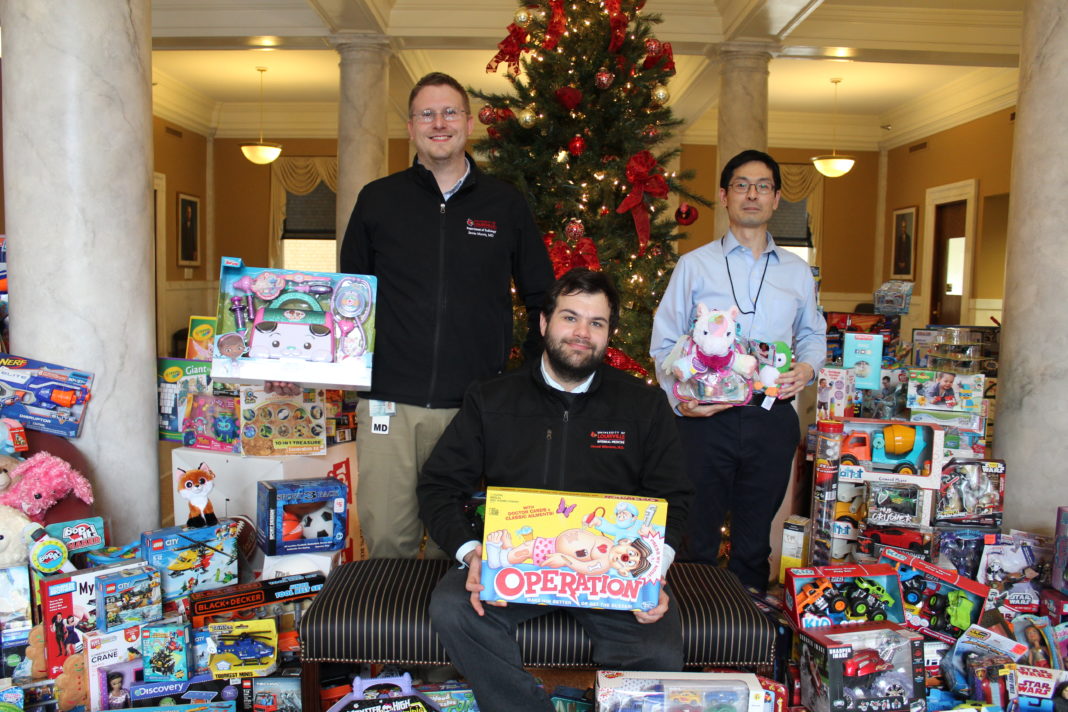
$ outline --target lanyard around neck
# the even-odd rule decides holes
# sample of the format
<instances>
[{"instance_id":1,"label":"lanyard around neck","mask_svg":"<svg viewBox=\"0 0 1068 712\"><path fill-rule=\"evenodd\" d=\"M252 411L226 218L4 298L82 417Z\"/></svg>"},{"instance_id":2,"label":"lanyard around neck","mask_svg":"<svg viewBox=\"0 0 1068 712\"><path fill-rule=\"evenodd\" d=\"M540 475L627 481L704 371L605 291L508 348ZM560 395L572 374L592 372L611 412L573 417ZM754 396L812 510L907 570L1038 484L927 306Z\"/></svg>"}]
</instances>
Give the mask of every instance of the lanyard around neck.
<instances>
[{"instance_id":1,"label":"lanyard around neck","mask_svg":"<svg viewBox=\"0 0 1068 712\"><path fill-rule=\"evenodd\" d=\"M739 307L739 313L743 315L755 315L757 305L763 286L770 259L770 251L765 253L765 262L756 297L751 299L753 307L751 311L747 311L741 310L736 294L726 250L725 245L722 246L724 260L732 293L735 305Z\"/></svg>"}]
</instances>

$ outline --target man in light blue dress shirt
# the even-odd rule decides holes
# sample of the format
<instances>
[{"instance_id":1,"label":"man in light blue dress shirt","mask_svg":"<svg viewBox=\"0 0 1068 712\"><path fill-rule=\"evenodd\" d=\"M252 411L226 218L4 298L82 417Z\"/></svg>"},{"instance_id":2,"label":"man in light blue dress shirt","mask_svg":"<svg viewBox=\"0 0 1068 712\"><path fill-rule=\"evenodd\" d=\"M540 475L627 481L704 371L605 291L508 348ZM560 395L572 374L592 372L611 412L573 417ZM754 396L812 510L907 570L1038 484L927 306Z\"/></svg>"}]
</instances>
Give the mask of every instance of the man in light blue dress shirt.
<instances>
[{"instance_id":1,"label":"man in light blue dress shirt","mask_svg":"<svg viewBox=\"0 0 1068 712\"><path fill-rule=\"evenodd\" d=\"M781 178L779 166L770 155L747 149L726 163L720 178L720 200L727 211L730 229L724 237L680 257L655 317L650 354L657 363L657 377L676 412L689 475L697 490L680 559L715 564L718 559L721 525L731 511L731 552L728 566L747 587L763 591L769 583L770 527L788 486L792 459L800 439L799 421L791 401L813 380L826 355L826 322L817 308L814 279L806 262L775 244L766 227L780 199ZM680 401L675 395L671 365L664 363L679 337L690 332L698 303L723 311L737 305L739 334L745 341L788 344L793 352L793 364L779 378L777 397L754 394L747 406Z\"/></svg>"}]
</instances>

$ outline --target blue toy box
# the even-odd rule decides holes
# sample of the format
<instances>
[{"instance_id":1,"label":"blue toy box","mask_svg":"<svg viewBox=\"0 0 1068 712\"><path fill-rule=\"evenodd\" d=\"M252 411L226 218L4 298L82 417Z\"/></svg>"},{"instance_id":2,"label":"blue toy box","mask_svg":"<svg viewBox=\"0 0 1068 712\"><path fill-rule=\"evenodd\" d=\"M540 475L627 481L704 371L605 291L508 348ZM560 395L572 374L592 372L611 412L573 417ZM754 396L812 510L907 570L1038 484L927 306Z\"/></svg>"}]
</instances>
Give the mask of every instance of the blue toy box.
<instances>
[{"instance_id":1,"label":"blue toy box","mask_svg":"<svg viewBox=\"0 0 1068 712\"><path fill-rule=\"evenodd\" d=\"M70 438L77 437L84 419L84 409L90 399L93 374L41 361L0 353L0 416L12 418L22 423L25 428L51 433Z\"/></svg>"},{"instance_id":2,"label":"blue toy box","mask_svg":"<svg viewBox=\"0 0 1068 712\"><path fill-rule=\"evenodd\" d=\"M147 565L137 567L103 575L98 578L96 589L97 595L98 629L105 633L117 631L128 627L160 620L163 615L159 571Z\"/></svg>"},{"instance_id":3,"label":"blue toy box","mask_svg":"<svg viewBox=\"0 0 1068 712\"><path fill-rule=\"evenodd\" d=\"M178 619L170 619L144 626L141 632L141 648L143 663L143 677L146 682L163 681L180 681L189 680L192 676L189 663L190 649L190 634L188 624Z\"/></svg>"},{"instance_id":4,"label":"blue toy box","mask_svg":"<svg viewBox=\"0 0 1068 712\"><path fill-rule=\"evenodd\" d=\"M346 484L335 478L326 477L307 479L260 481L258 485L257 508L257 540L261 549L268 555L276 555L340 550L343 546L346 537L348 489Z\"/></svg>"},{"instance_id":5,"label":"blue toy box","mask_svg":"<svg viewBox=\"0 0 1068 712\"><path fill-rule=\"evenodd\" d=\"M141 536L141 558L160 572L163 601L168 602L187 595L193 592L220 588L236 580L238 569L237 534L241 525L238 520L224 519L214 525L197 528L180 526L145 532Z\"/></svg>"}]
</instances>

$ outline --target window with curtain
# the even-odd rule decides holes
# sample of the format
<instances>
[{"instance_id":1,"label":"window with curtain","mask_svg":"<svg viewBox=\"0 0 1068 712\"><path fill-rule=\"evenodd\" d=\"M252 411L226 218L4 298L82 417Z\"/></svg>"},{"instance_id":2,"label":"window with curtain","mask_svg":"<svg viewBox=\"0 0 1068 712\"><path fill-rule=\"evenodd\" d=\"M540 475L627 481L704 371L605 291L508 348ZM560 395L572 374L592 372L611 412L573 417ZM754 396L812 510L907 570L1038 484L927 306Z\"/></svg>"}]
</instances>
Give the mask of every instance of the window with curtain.
<instances>
[{"instance_id":1,"label":"window with curtain","mask_svg":"<svg viewBox=\"0 0 1068 712\"><path fill-rule=\"evenodd\" d=\"M336 271L336 217L337 157L282 157L271 164L271 178L270 265L295 270Z\"/></svg>"},{"instance_id":2,"label":"window with curtain","mask_svg":"<svg viewBox=\"0 0 1068 712\"><path fill-rule=\"evenodd\" d=\"M800 164L781 164L782 183L780 204L770 224L769 229L777 243L800 256L812 265L817 265L821 239L824 178L810 163Z\"/></svg>"}]
</instances>

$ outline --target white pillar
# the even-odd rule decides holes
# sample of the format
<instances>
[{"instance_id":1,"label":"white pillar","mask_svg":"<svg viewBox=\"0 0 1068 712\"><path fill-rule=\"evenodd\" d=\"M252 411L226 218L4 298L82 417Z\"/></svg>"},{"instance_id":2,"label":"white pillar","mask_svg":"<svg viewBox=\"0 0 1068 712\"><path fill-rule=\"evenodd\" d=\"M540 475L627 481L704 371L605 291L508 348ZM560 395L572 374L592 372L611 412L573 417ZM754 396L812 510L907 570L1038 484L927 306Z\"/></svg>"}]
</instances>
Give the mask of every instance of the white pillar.
<instances>
[{"instance_id":1,"label":"white pillar","mask_svg":"<svg viewBox=\"0 0 1068 712\"><path fill-rule=\"evenodd\" d=\"M1068 6L1061 0L1031 0L1026 4L1020 57L1019 98L1016 115L1006 267L1005 304L997 402L996 455L1006 460L1009 475L1006 484L1006 525L1050 533L1057 505L1068 504L1068 479L1064 475L1068 454L1068 439L1063 435L1068 422L1068 380L1064 379L1063 356L1068 348L1068 309L1064 308L1065 276L1068 272L1068 252L1065 248L1064 227L1068 222L1068 204L1062 196L1068 179L1068 123L1058 119L1068 96Z\"/></svg>"},{"instance_id":2,"label":"white pillar","mask_svg":"<svg viewBox=\"0 0 1068 712\"><path fill-rule=\"evenodd\" d=\"M768 43L730 42L719 47L720 88L718 104L717 153L716 182L725 163L744 149L767 150L768 106L768 67L774 47ZM726 233L728 226L726 213L720 206L717 190L715 218L716 238Z\"/></svg>"},{"instance_id":3,"label":"white pillar","mask_svg":"<svg viewBox=\"0 0 1068 712\"><path fill-rule=\"evenodd\" d=\"M114 541L124 544L159 523L154 324L154 272L151 197L152 185L150 15L149 0L8 0L3 3L3 128L6 222L10 257L11 340L14 353L95 373L95 384L80 437L72 441L90 462L98 513L110 519Z\"/></svg>"},{"instance_id":4,"label":"white pillar","mask_svg":"<svg viewBox=\"0 0 1068 712\"><path fill-rule=\"evenodd\" d=\"M390 49L384 37L372 34L352 34L333 37L332 43L340 56L340 81L338 135L338 186L336 200L336 224L338 239L337 249L339 254L344 233L359 191L369 182L385 175L387 166L388 128L387 115L391 107L388 83Z\"/></svg>"}]
</instances>

